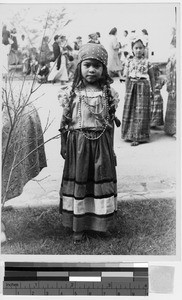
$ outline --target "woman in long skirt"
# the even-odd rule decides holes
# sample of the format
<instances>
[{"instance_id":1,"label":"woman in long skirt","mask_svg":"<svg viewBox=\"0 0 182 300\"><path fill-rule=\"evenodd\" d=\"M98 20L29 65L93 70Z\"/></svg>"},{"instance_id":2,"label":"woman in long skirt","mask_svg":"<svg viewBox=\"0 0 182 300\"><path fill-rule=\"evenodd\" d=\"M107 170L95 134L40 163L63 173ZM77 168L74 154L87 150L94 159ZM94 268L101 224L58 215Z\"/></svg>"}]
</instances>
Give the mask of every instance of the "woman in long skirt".
<instances>
[{"instance_id":1,"label":"woman in long skirt","mask_svg":"<svg viewBox=\"0 0 182 300\"><path fill-rule=\"evenodd\" d=\"M165 118L164 130L167 135L174 136L176 133L176 59L175 54L174 52L172 56L171 56L167 65L166 71L167 75L167 87L168 97L166 113Z\"/></svg>"},{"instance_id":2,"label":"woman in long skirt","mask_svg":"<svg viewBox=\"0 0 182 300\"><path fill-rule=\"evenodd\" d=\"M157 126L161 126L164 125L163 114L163 99L161 94L161 90L165 83L165 80L160 76L161 74L161 72L158 66L159 65L154 65L153 69L154 69L155 87L154 92L154 96L151 102L151 122L150 124L151 128L155 129Z\"/></svg>"},{"instance_id":3,"label":"woman in long skirt","mask_svg":"<svg viewBox=\"0 0 182 300\"><path fill-rule=\"evenodd\" d=\"M128 63L126 66L126 91L122 122L122 128L121 137L126 141L132 141L131 146L136 146L140 143L149 141L150 133L150 95L151 97L150 89L154 90L154 78L153 71L151 65L148 60L144 56L144 52L145 48L144 43L141 38L133 41L132 46L134 57L128 61Z\"/></svg>"}]
</instances>

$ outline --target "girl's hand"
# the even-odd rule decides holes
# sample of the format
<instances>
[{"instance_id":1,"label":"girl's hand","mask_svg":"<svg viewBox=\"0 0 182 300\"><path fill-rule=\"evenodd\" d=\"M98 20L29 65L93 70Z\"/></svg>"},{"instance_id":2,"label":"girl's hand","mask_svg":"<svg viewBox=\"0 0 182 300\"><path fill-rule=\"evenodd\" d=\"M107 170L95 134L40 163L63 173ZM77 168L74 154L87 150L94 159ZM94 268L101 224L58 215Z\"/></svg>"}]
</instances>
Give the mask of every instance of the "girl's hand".
<instances>
[{"instance_id":1,"label":"girl's hand","mask_svg":"<svg viewBox=\"0 0 182 300\"><path fill-rule=\"evenodd\" d=\"M115 116L114 120L117 127L120 127L121 123L121 121Z\"/></svg>"},{"instance_id":2,"label":"girl's hand","mask_svg":"<svg viewBox=\"0 0 182 300\"><path fill-rule=\"evenodd\" d=\"M66 157L66 144L65 146L61 146L61 152L60 153L64 160Z\"/></svg>"},{"instance_id":3,"label":"girl's hand","mask_svg":"<svg viewBox=\"0 0 182 300\"><path fill-rule=\"evenodd\" d=\"M66 157L66 150L67 136L67 132L62 132L61 137L61 155L63 158L64 160Z\"/></svg>"}]
</instances>

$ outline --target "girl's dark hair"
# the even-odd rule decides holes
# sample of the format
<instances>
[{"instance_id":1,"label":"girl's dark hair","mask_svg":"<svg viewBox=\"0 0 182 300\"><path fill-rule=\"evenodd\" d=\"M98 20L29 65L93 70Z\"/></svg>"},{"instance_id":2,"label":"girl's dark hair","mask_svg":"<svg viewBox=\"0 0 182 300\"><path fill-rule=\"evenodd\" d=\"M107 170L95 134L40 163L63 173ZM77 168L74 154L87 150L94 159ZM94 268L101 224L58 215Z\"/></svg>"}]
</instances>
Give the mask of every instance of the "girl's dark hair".
<instances>
[{"instance_id":1,"label":"girl's dark hair","mask_svg":"<svg viewBox=\"0 0 182 300\"><path fill-rule=\"evenodd\" d=\"M148 35L148 33L146 29L143 29L142 32L146 35Z\"/></svg>"},{"instance_id":2,"label":"girl's dark hair","mask_svg":"<svg viewBox=\"0 0 182 300\"><path fill-rule=\"evenodd\" d=\"M131 43L132 50L133 48L133 47L136 43L140 41L145 49L145 45L144 45L142 40L140 39L138 39L134 41Z\"/></svg>"},{"instance_id":3,"label":"girl's dark hair","mask_svg":"<svg viewBox=\"0 0 182 300\"><path fill-rule=\"evenodd\" d=\"M72 91L73 91L79 86L77 85L81 85L81 87L85 86L83 84L81 72L81 61L80 64L79 62L75 71L72 87ZM106 66L103 64L102 63L103 67L103 72L102 76L99 81L99 84L102 89L108 82L109 84L113 83L113 79L111 79L111 78L108 74Z\"/></svg>"},{"instance_id":4,"label":"girl's dark hair","mask_svg":"<svg viewBox=\"0 0 182 300\"><path fill-rule=\"evenodd\" d=\"M109 33L111 35L115 35L116 31L117 33L117 28L115 27L111 29Z\"/></svg>"},{"instance_id":5,"label":"girl's dark hair","mask_svg":"<svg viewBox=\"0 0 182 300\"><path fill-rule=\"evenodd\" d=\"M113 102L113 97L111 93L110 83L111 84L113 83L113 79L109 76L107 69L107 68L104 64L103 66L103 72L101 77L99 81L99 84L101 88L102 89L106 88L106 92L108 97L109 111L111 117L114 116L115 110L115 106ZM75 90L78 86L81 88L85 87L84 86L83 80L81 72L81 61L80 64L79 62L75 71L73 82L70 94L70 107L72 102L75 96Z\"/></svg>"}]
</instances>

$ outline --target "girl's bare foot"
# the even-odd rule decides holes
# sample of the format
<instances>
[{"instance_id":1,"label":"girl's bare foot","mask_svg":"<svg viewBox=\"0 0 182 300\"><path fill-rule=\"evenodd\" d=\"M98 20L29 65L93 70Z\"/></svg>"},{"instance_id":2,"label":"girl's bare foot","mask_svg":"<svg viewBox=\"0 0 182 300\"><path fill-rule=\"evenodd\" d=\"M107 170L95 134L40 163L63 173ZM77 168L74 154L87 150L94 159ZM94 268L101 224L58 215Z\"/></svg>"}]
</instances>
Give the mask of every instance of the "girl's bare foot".
<instances>
[{"instance_id":1,"label":"girl's bare foot","mask_svg":"<svg viewBox=\"0 0 182 300\"><path fill-rule=\"evenodd\" d=\"M73 235L73 243L75 244L79 244L85 241L86 239L85 233L83 231L81 232L74 232Z\"/></svg>"}]
</instances>

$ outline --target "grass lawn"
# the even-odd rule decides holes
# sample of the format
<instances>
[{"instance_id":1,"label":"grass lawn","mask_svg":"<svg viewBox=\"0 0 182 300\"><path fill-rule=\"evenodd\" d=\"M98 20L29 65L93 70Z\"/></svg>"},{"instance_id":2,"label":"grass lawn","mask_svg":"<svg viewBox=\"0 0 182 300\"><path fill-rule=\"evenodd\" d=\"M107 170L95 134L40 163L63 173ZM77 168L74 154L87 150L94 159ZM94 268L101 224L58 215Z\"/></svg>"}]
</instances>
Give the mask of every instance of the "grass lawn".
<instances>
[{"instance_id":1,"label":"grass lawn","mask_svg":"<svg viewBox=\"0 0 182 300\"><path fill-rule=\"evenodd\" d=\"M85 243L78 245L74 245L72 241L72 234L71 230L63 228L61 221L61 216L58 211L58 207L36 208L23 208L19 209L9 208L2 209L1 220L4 222L6 229L7 242L3 243L1 247L1 254L23 254L78 255L168 255L175 255L175 242L176 224L175 201L163 199L164 200L124 201L119 203L116 219L116 225L110 238L105 238L99 235L93 235L88 238Z\"/></svg>"}]
</instances>

